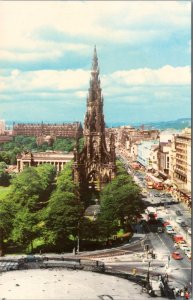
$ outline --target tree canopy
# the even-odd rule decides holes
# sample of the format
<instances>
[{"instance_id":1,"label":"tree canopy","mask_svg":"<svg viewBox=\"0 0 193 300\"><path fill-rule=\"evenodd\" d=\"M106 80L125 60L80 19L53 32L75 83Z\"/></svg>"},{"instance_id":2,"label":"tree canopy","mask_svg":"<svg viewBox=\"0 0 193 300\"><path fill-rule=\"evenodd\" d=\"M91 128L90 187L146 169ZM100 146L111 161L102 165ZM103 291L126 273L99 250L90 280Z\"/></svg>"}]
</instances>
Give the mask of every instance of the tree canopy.
<instances>
[{"instance_id":1,"label":"tree canopy","mask_svg":"<svg viewBox=\"0 0 193 300\"><path fill-rule=\"evenodd\" d=\"M38 212L45 207L46 207L50 194L52 190L52 186L55 178L55 171L54 166L44 164L36 168L32 167L25 168L23 172L19 173L12 181L12 187L11 192L9 196L12 200L17 206L17 211L14 217L13 223L12 240L18 243L22 243L27 246L27 245L31 244L33 249L32 241L39 235L39 228L38 224L42 221L41 218L41 214Z\"/></svg>"},{"instance_id":2,"label":"tree canopy","mask_svg":"<svg viewBox=\"0 0 193 300\"><path fill-rule=\"evenodd\" d=\"M75 143L75 139L73 138L63 138L65 137L56 138L52 146L48 145L46 142L40 145L37 144L36 139L35 137L31 136L15 136L13 141L7 142L4 143L0 145L0 162L2 161L6 163L7 164L16 164L17 158L16 159L17 154L18 154L24 151L38 151L55 150L68 152L73 151L73 150ZM82 138L79 140L80 148L81 149L83 145L83 140Z\"/></svg>"},{"instance_id":3,"label":"tree canopy","mask_svg":"<svg viewBox=\"0 0 193 300\"><path fill-rule=\"evenodd\" d=\"M75 241L77 238L79 227L79 223L83 213L83 207L80 201L79 190L78 186L74 184L72 176L72 170L70 162L64 168L64 169L58 177L56 184L56 188L53 192L51 196L47 207L45 210L45 224L46 224L44 233L47 240L51 243L56 244L60 244L61 248L65 249L65 242L72 236Z\"/></svg>"},{"instance_id":4,"label":"tree canopy","mask_svg":"<svg viewBox=\"0 0 193 300\"><path fill-rule=\"evenodd\" d=\"M128 230L129 223L131 223L136 217L138 215L143 211L143 207L140 195L140 190L139 186L135 184L131 176L130 176L121 169L123 168L118 168L118 175L109 183L105 186L101 193L101 207L99 219L103 227L103 231L108 235L116 233L117 229L121 227L125 230Z\"/></svg>"},{"instance_id":5,"label":"tree canopy","mask_svg":"<svg viewBox=\"0 0 193 300\"><path fill-rule=\"evenodd\" d=\"M7 168L7 164L4 162L0 162L0 186L8 186L9 184L10 176L7 172L6 170Z\"/></svg>"}]
</instances>

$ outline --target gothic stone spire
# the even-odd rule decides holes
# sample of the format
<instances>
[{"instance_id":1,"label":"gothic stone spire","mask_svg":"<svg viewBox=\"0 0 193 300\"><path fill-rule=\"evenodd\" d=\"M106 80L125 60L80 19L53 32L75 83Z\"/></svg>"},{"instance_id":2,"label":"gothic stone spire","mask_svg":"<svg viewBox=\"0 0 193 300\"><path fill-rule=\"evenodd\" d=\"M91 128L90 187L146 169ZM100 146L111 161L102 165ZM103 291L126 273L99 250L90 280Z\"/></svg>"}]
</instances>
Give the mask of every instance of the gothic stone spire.
<instances>
[{"instance_id":1,"label":"gothic stone spire","mask_svg":"<svg viewBox=\"0 0 193 300\"><path fill-rule=\"evenodd\" d=\"M84 126L84 147L82 151L78 156L79 160L74 164L74 179L78 178L82 181L89 183L91 180L99 182L102 187L105 182L109 181L114 178L116 169L115 164L115 155L113 142L112 141L109 152L107 149L105 137L105 126L103 110L103 100L102 91L100 85L99 73L98 60L97 56L96 47L94 47L94 51L90 82L90 86L88 90L87 105L87 110L85 115ZM77 158L77 152L76 155Z\"/></svg>"}]
</instances>

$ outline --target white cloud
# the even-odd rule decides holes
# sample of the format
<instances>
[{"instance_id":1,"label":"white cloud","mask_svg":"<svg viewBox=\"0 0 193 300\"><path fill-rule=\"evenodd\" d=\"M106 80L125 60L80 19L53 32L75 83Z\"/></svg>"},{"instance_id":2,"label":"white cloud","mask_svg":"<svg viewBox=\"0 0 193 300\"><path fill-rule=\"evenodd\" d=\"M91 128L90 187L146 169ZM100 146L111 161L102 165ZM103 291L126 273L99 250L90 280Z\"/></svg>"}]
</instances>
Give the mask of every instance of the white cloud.
<instances>
[{"instance_id":1,"label":"white cloud","mask_svg":"<svg viewBox=\"0 0 193 300\"><path fill-rule=\"evenodd\" d=\"M90 39L96 40L110 41L114 43L140 43L144 40L148 40L156 37L160 38L165 36L174 29L186 28L190 28L190 7L191 3L179 3L179 1L155 1L110 1L76 1L42 1L28 2L20 1L10 2L0 1L0 14L1 26L0 33L1 37L0 46L3 49L29 49L35 52L51 47L44 39L44 41L35 34L43 28L52 29L56 30L61 33L73 36L75 40L80 37L86 37ZM81 47L76 47L75 42L65 46L67 50L79 51ZM4 53L8 59L8 54ZM49 39L52 40L52 35Z\"/></svg>"},{"instance_id":2,"label":"white cloud","mask_svg":"<svg viewBox=\"0 0 193 300\"><path fill-rule=\"evenodd\" d=\"M172 94L171 86L179 87L188 86L190 87L190 80L191 76L190 71L190 67L175 67L167 65L157 69L153 69L147 68L141 69L123 70L117 71L111 74L107 74L101 77L101 86L104 97L121 98L126 97L132 99L138 95L138 97L141 95L146 96L148 93L148 87L157 88L157 94L154 89L154 96L158 98L166 97L168 92L171 96ZM86 98L88 91L89 85L90 71L86 71L81 69L61 71L53 70L45 70L25 72L17 69L9 70L9 74L4 75L0 75L0 91L2 95L21 93L31 94L36 93L40 93L45 96L50 93L55 94L56 98L62 93L73 93L74 98ZM159 87L166 87L168 90L159 90Z\"/></svg>"},{"instance_id":3,"label":"white cloud","mask_svg":"<svg viewBox=\"0 0 193 300\"><path fill-rule=\"evenodd\" d=\"M77 91L79 92L75 92L75 96L79 97L80 98L86 99L87 95L88 92L86 91Z\"/></svg>"},{"instance_id":4,"label":"white cloud","mask_svg":"<svg viewBox=\"0 0 193 300\"><path fill-rule=\"evenodd\" d=\"M148 68L128 70L117 71L110 75L110 80L115 83L113 84L122 85L190 85L191 79L191 73L190 68L189 66L181 67L175 67L168 65L167 65L157 69L152 69ZM106 75L105 79L107 85L108 84L109 78Z\"/></svg>"},{"instance_id":5,"label":"white cloud","mask_svg":"<svg viewBox=\"0 0 193 300\"><path fill-rule=\"evenodd\" d=\"M25 72L16 69L11 71L10 76L1 76L0 79L1 84L0 85L0 92L18 92L22 93L24 92L45 91L49 91L58 92L68 90L75 90L83 88L88 86L90 72L81 69L73 70L60 71L52 70L45 70Z\"/></svg>"}]
</instances>

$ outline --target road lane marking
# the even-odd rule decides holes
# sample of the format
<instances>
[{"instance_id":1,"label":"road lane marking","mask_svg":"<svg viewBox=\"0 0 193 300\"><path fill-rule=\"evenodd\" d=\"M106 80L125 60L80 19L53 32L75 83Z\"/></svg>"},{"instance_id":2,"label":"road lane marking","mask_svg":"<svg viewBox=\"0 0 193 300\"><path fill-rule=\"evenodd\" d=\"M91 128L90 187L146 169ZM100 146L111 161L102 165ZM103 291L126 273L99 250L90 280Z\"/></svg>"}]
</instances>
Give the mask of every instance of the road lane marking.
<instances>
[{"instance_id":1,"label":"road lane marking","mask_svg":"<svg viewBox=\"0 0 193 300\"><path fill-rule=\"evenodd\" d=\"M158 234L159 233L156 233L157 237L159 237L160 240L163 245L168 249L168 246L167 248L165 243Z\"/></svg>"}]
</instances>

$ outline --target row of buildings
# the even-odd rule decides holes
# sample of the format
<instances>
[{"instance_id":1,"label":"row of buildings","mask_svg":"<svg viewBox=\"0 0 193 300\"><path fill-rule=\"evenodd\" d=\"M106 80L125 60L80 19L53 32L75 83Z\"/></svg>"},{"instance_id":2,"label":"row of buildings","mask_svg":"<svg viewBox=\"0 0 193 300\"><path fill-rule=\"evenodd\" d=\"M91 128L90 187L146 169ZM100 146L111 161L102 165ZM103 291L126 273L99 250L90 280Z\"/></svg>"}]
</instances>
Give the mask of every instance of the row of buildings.
<instances>
[{"instance_id":1,"label":"row of buildings","mask_svg":"<svg viewBox=\"0 0 193 300\"><path fill-rule=\"evenodd\" d=\"M135 162L139 163L145 170L151 172L156 176L163 179L172 190L177 197L191 204L191 128L187 128L182 131L173 130L160 132L157 130L144 130L144 128L137 129L128 126L117 129L113 129L116 131L116 137L117 147L122 154L132 163Z\"/></svg>"},{"instance_id":2,"label":"row of buildings","mask_svg":"<svg viewBox=\"0 0 193 300\"><path fill-rule=\"evenodd\" d=\"M46 142L50 144L57 138L62 138L60 137L69 138L81 138L83 135L83 130L82 126L80 122L69 123L57 124L35 123L13 123L13 127L10 129L6 129L6 125L4 120L0 120L0 143L6 142L11 140L16 136L31 136L36 137L36 140L37 144L41 144L45 142Z\"/></svg>"},{"instance_id":3,"label":"row of buildings","mask_svg":"<svg viewBox=\"0 0 193 300\"><path fill-rule=\"evenodd\" d=\"M117 128L105 128L106 139L108 140L113 132L115 139L115 143L118 151L121 151L127 158L131 162L138 162L147 170L151 171L171 183L186 194L190 195L191 189L191 129L188 128L183 131L165 131L161 132L156 129L144 129L144 127L136 128L129 126L124 126ZM0 137L7 137L19 135L34 136L45 141L49 137L81 137L83 134L81 123L76 122L72 124L14 124L11 136L8 129L6 129L5 122L1 120L0 123ZM25 165L37 165L46 162L56 165L58 171L60 171L65 163L73 158L71 153L68 157L65 153L63 159L61 153L36 153L32 154L24 153L18 157L18 163L17 167L18 171L22 171Z\"/></svg>"}]
</instances>

